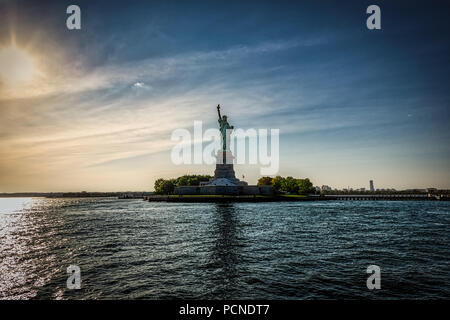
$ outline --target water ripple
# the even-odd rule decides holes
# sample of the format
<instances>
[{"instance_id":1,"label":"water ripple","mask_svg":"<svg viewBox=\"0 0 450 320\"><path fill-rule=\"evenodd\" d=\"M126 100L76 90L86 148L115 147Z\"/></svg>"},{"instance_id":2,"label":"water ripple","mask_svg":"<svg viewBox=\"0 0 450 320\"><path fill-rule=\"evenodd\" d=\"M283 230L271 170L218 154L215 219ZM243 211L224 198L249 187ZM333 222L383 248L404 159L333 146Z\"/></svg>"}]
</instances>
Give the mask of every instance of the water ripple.
<instances>
[{"instance_id":1,"label":"water ripple","mask_svg":"<svg viewBox=\"0 0 450 320\"><path fill-rule=\"evenodd\" d=\"M450 298L449 234L450 228L449 204L445 202L420 202L348 201L297 203L261 203L213 204L149 203L138 200L104 199L0 199L0 299L170 299L183 298L218 299L226 298L243 299L265 298L270 299L397 299ZM366 267L371 264L380 265L382 272L382 289L376 292L366 289ZM66 267L72 264L81 266L82 290L66 290Z\"/></svg>"}]
</instances>

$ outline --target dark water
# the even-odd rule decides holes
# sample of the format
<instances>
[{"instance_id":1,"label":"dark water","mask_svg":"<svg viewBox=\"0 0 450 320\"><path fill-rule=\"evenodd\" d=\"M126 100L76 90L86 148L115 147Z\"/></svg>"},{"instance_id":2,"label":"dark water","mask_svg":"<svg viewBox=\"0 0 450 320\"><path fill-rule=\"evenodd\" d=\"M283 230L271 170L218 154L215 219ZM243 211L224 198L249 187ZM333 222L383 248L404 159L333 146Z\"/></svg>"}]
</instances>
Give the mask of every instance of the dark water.
<instances>
[{"instance_id":1,"label":"dark water","mask_svg":"<svg viewBox=\"0 0 450 320\"><path fill-rule=\"evenodd\" d=\"M361 201L292 203L186 204L150 203L138 200L94 199L0 199L0 298L71 299L150 299L199 298L210 299L233 298L301 299L408 298L450 298L450 204L446 202L403 202ZM73 263L81 268L82 290L66 290L66 268ZM381 290L369 291L366 286L366 267L372 263L381 267Z\"/></svg>"}]
</instances>

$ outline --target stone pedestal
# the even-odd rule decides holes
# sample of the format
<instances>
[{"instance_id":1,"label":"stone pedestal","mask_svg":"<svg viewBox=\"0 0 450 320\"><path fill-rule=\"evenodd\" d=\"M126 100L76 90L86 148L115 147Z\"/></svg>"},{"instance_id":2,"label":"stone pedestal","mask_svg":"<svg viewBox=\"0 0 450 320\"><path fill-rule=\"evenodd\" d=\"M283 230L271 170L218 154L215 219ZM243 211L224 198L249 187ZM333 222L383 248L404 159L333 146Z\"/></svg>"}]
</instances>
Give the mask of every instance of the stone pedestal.
<instances>
[{"instance_id":1,"label":"stone pedestal","mask_svg":"<svg viewBox=\"0 0 450 320\"><path fill-rule=\"evenodd\" d=\"M233 160L234 158L231 152L227 152L219 151L216 156L216 168L214 174L214 179L224 178L232 180L237 180L235 176L235 172L233 166Z\"/></svg>"},{"instance_id":2,"label":"stone pedestal","mask_svg":"<svg viewBox=\"0 0 450 320\"><path fill-rule=\"evenodd\" d=\"M243 185L247 185L247 183L236 178L234 169L233 164L234 157L230 151L219 151L216 156L216 167L213 180L208 183L208 185L221 185L225 186L236 185L236 186Z\"/></svg>"}]
</instances>

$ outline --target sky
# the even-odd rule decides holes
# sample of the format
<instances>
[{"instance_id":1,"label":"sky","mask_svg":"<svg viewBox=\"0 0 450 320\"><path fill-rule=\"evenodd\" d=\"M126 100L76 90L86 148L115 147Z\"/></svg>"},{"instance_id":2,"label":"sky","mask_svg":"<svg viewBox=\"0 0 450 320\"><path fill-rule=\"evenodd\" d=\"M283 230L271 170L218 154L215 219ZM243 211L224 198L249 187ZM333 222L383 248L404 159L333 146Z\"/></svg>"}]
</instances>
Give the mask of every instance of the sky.
<instances>
[{"instance_id":1,"label":"sky","mask_svg":"<svg viewBox=\"0 0 450 320\"><path fill-rule=\"evenodd\" d=\"M171 140L172 131L179 128L192 130L194 121L203 121L204 128L217 127L216 105L220 103L231 124L238 128L272 128L280 130L280 175L311 179L315 186L328 185L334 188L369 188L369 180L374 180L375 188L450 188L450 113L450 35L449 4L443 1L271 1L0 1L0 192L99 191L152 190L156 178L172 178L185 174L213 174L215 165L175 165L169 157L175 142ZM260 176L259 165L235 165L236 175L254 185ZM68 30L66 7L76 3L81 9L81 30ZM381 8L381 30L368 30L366 8L375 3Z\"/></svg>"}]
</instances>

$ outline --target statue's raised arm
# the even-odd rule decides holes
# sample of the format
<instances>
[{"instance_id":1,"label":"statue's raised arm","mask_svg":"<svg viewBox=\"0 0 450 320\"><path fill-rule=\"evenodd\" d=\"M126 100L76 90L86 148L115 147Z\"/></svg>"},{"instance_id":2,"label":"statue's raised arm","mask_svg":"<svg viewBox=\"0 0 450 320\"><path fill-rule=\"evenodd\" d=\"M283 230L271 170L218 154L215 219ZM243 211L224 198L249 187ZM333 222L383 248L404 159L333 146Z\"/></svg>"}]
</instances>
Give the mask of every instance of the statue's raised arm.
<instances>
[{"instance_id":1,"label":"statue's raised arm","mask_svg":"<svg viewBox=\"0 0 450 320\"><path fill-rule=\"evenodd\" d=\"M222 118L220 112L220 104L218 104L217 108L219 120L223 119Z\"/></svg>"}]
</instances>

